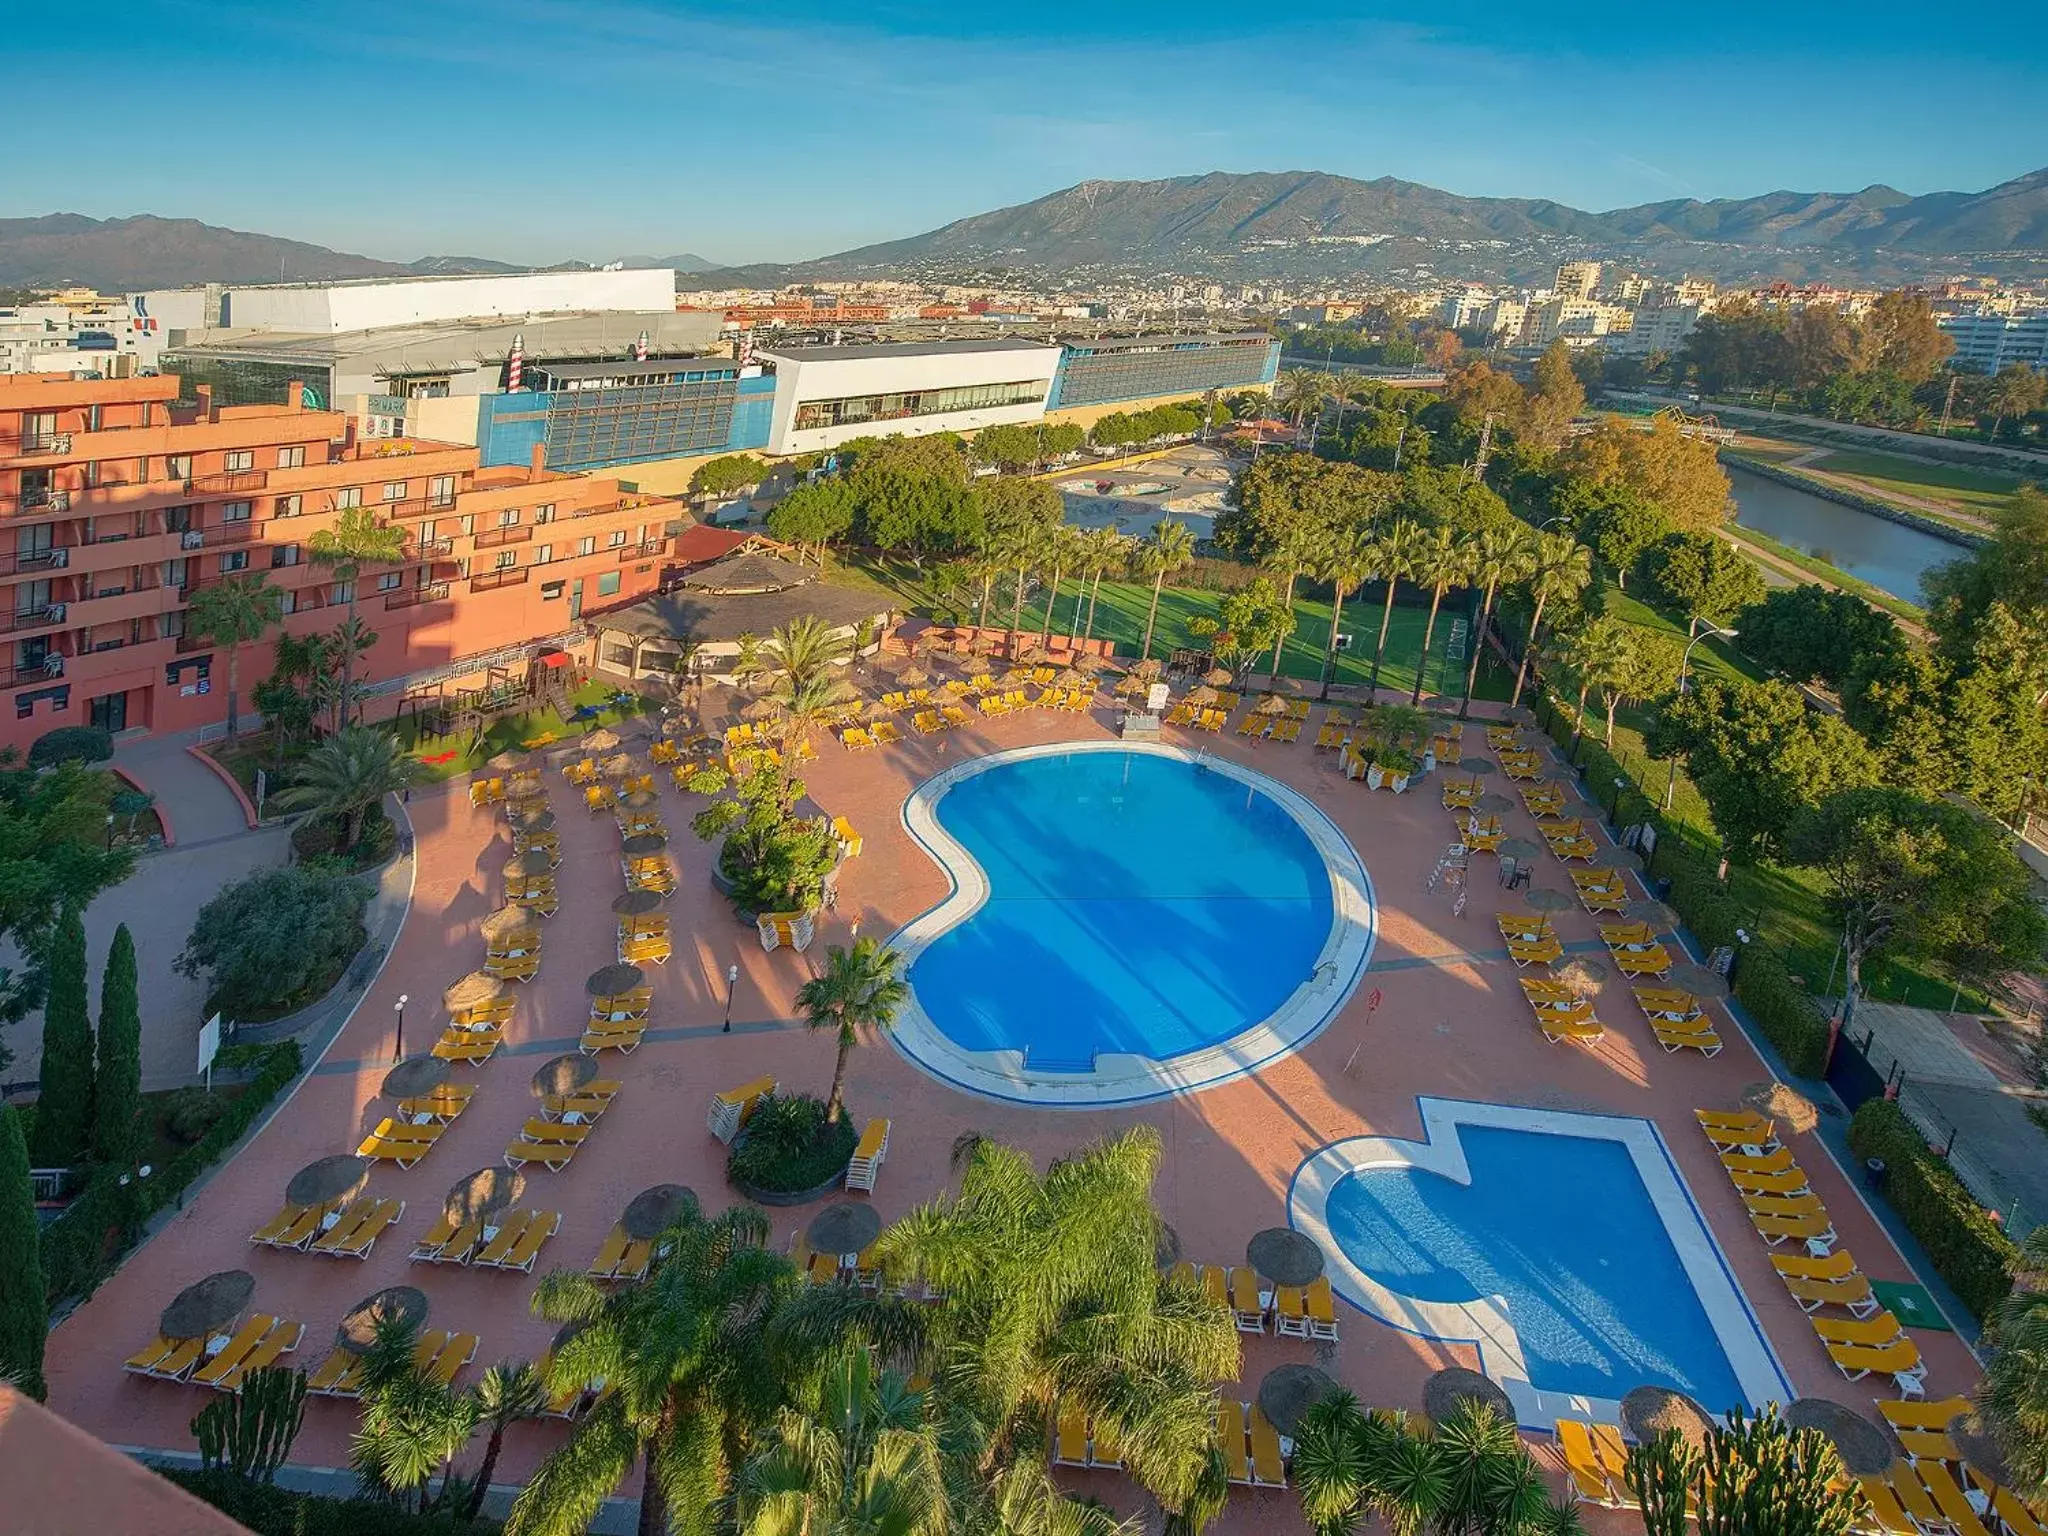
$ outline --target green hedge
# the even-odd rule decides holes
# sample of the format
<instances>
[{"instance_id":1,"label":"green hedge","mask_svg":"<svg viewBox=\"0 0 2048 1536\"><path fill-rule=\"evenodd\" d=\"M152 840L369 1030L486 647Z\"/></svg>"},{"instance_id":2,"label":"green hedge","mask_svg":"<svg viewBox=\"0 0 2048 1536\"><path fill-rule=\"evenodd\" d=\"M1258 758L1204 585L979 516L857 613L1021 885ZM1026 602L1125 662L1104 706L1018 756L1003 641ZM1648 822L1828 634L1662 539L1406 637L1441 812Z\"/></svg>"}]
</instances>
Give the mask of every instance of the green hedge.
<instances>
[{"instance_id":1,"label":"green hedge","mask_svg":"<svg viewBox=\"0 0 2048 1536\"><path fill-rule=\"evenodd\" d=\"M422 1516L386 1502L362 1498L336 1499L247 1480L227 1471L158 1469L165 1477L260 1536L449 1536L457 1531L475 1536L495 1536L501 1526L487 1519L465 1524L449 1514Z\"/></svg>"},{"instance_id":2,"label":"green hedge","mask_svg":"<svg viewBox=\"0 0 2048 1536\"><path fill-rule=\"evenodd\" d=\"M1878 1097L1863 1104L1852 1117L1847 1140L1858 1159L1881 1158L1887 1164L1886 1198L1929 1255L1937 1271L1981 1322L1988 1318L2012 1288L2011 1270L2019 1251L2003 1229L1975 1200L1943 1159L1930 1150L1922 1134L1894 1101Z\"/></svg>"},{"instance_id":3,"label":"green hedge","mask_svg":"<svg viewBox=\"0 0 2048 1536\"><path fill-rule=\"evenodd\" d=\"M298 1041L286 1040L263 1048L255 1076L199 1141L153 1171L150 1178L123 1188L114 1170L96 1169L83 1193L41 1232L41 1261L51 1304L87 1297L116 1268L133 1235L150 1216L177 1201L197 1178L228 1152L282 1090L300 1074L302 1063Z\"/></svg>"}]
</instances>

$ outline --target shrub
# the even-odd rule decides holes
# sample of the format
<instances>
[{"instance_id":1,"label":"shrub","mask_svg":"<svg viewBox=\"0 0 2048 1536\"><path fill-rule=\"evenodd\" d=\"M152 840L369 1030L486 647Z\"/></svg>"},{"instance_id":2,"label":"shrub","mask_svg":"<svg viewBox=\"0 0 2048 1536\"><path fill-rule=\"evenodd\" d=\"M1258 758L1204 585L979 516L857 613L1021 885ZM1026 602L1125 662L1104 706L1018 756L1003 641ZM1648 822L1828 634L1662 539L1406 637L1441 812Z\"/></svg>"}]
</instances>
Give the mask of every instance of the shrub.
<instances>
[{"instance_id":1,"label":"shrub","mask_svg":"<svg viewBox=\"0 0 2048 1536\"><path fill-rule=\"evenodd\" d=\"M169 1138L187 1146L195 1144L219 1121L225 1110L225 1099L197 1086L180 1089L166 1098L159 1113L160 1124Z\"/></svg>"},{"instance_id":2,"label":"shrub","mask_svg":"<svg viewBox=\"0 0 2048 1536\"><path fill-rule=\"evenodd\" d=\"M159 1473L260 1536L451 1536L459 1531L474 1536L494 1536L502 1527L487 1519L464 1523L451 1513L420 1515L387 1502L366 1498L339 1499L288 1490L274 1484L247 1480L225 1470L210 1471L161 1468Z\"/></svg>"},{"instance_id":3,"label":"shrub","mask_svg":"<svg viewBox=\"0 0 2048 1536\"><path fill-rule=\"evenodd\" d=\"M302 862L324 859L332 860L346 872L358 872L374 868L386 862L396 850L398 833L393 820L378 806L369 814L353 847L342 846L347 824L341 817L315 815L306 817L292 830L291 839L295 855Z\"/></svg>"},{"instance_id":4,"label":"shrub","mask_svg":"<svg viewBox=\"0 0 2048 1536\"><path fill-rule=\"evenodd\" d=\"M364 881L294 866L263 871L224 888L202 907L175 967L183 975L208 977L214 1006L233 1017L246 1020L266 1014L274 1016L310 1001L332 986L366 939L362 916L372 891Z\"/></svg>"},{"instance_id":5,"label":"shrub","mask_svg":"<svg viewBox=\"0 0 2048 1536\"><path fill-rule=\"evenodd\" d=\"M846 1167L858 1139L850 1117L829 1121L826 1103L812 1096L770 1094L758 1102L728 1160L728 1178L738 1184L770 1192L791 1193L809 1190L827 1181Z\"/></svg>"},{"instance_id":6,"label":"shrub","mask_svg":"<svg viewBox=\"0 0 2048 1536\"><path fill-rule=\"evenodd\" d=\"M1848 1136L1850 1148L1859 1159L1881 1158L1887 1165L1886 1198L1930 1256L1937 1271L1979 1320L1988 1319L2012 1288L2011 1270L2019 1251L1999 1223L1976 1202L1943 1159L1929 1149L1921 1133L1894 1101L1877 1097L1864 1103L1852 1116Z\"/></svg>"},{"instance_id":7,"label":"shrub","mask_svg":"<svg viewBox=\"0 0 2048 1536\"><path fill-rule=\"evenodd\" d=\"M108 760L114 751L111 736L107 729L91 726L68 726L54 729L37 738L29 749L28 765L35 768L50 767L63 762L96 763Z\"/></svg>"}]
</instances>

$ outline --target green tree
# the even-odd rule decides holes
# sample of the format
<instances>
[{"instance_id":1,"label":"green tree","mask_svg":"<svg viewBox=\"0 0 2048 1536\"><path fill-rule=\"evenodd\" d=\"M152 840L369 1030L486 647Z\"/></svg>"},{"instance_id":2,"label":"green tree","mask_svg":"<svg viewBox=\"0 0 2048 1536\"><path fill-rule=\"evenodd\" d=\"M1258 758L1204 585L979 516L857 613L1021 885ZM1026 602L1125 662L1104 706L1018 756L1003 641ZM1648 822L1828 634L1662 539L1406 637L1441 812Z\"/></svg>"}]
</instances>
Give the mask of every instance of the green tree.
<instances>
[{"instance_id":1,"label":"green tree","mask_svg":"<svg viewBox=\"0 0 2048 1536\"><path fill-rule=\"evenodd\" d=\"M1577 735L1584 736L1588 694L1596 689L1609 689L1614 697L1626 686L1634 659L1630 644L1629 627L1608 614L1598 614L1571 636L1561 652L1564 666L1576 685L1575 728ZM1608 739L1611 743L1611 710Z\"/></svg>"},{"instance_id":2,"label":"green tree","mask_svg":"<svg viewBox=\"0 0 2048 1536\"><path fill-rule=\"evenodd\" d=\"M1535 650L1546 605L1574 600L1591 581L1591 552L1568 534L1537 532L1531 542L1524 577L1532 604L1532 613L1509 707L1518 707L1527 676L1530 658Z\"/></svg>"},{"instance_id":3,"label":"green tree","mask_svg":"<svg viewBox=\"0 0 2048 1536\"><path fill-rule=\"evenodd\" d=\"M1149 660L1159 601L1165 578L1191 564L1194 558L1194 537L1187 525L1171 519L1162 519L1151 528L1150 537L1139 545L1136 560L1139 570L1153 579L1140 660Z\"/></svg>"},{"instance_id":4,"label":"green tree","mask_svg":"<svg viewBox=\"0 0 2048 1536\"><path fill-rule=\"evenodd\" d=\"M297 783L273 797L281 808L306 810L337 822L342 829L341 848L353 850L360 842L367 817L387 796L407 788L417 776L417 766L401 749L393 733L371 727L349 726L310 750L301 761Z\"/></svg>"},{"instance_id":5,"label":"green tree","mask_svg":"<svg viewBox=\"0 0 2048 1536\"><path fill-rule=\"evenodd\" d=\"M504 1361L485 1369L473 1392L475 1421L487 1434L484 1454L472 1482L462 1518L473 1523L479 1516L501 1453L506 1431L515 1423L536 1419L545 1413L549 1398L543 1381L531 1363Z\"/></svg>"},{"instance_id":6,"label":"green tree","mask_svg":"<svg viewBox=\"0 0 2048 1536\"><path fill-rule=\"evenodd\" d=\"M821 553L827 545L845 536L853 525L855 515L854 498L850 485L842 479L828 478L796 486L766 514L765 525L770 535L783 542Z\"/></svg>"},{"instance_id":7,"label":"green tree","mask_svg":"<svg viewBox=\"0 0 2048 1536\"><path fill-rule=\"evenodd\" d=\"M970 445L970 454L977 462L994 465L1007 473L1017 473L1036 465L1041 460L1040 433L1020 424L999 424L984 429L976 434Z\"/></svg>"},{"instance_id":8,"label":"green tree","mask_svg":"<svg viewBox=\"0 0 2048 1536\"><path fill-rule=\"evenodd\" d=\"M40 1167L68 1167L84 1161L90 1152L94 1102L94 1036L88 1007L86 943L82 921L77 911L67 910L59 921L49 958L48 992L44 1010L39 1097L37 1103L35 1150Z\"/></svg>"},{"instance_id":9,"label":"green tree","mask_svg":"<svg viewBox=\"0 0 2048 1536\"><path fill-rule=\"evenodd\" d=\"M110 945L101 987L94 1103L93 1154L98 1162L125 1169L137 1162L141 1139L140 1030L136 952L128 926L119 924Z\"/></svg>"},{"instance_id":10,"label":"green tree","mask_svg":"<svg viewBox=\"0 0 2048 1536\"><path fill-rule=\"evenodd\" d=\"M765 1214L739 1205L708 1219L693 1207L662 1236L648 1278L613 1289L574 1271L558 1271L543 1279L532 1301L537 1315L575 1329L553 1352L546 1377L551 1392L577 1392L600 1380L612 1389L573 1426L565 1443L549 1455L514 1501L506 1536L571 1536L583 1532L636 1462L644 1465L638 1526L641 1536L659 1536L664 1524L678 1536L710 1536L719 1530L732 1470L749 1438L772 1423L790 1385L806 1376L811 1357L791 1348L772 1325L797 1281L788 1259L762 1247L771 1229Z\"/></svg>"},{"instance_id":11,"label":"green tree","mask_svg":"<svg viewBox=\"0 0 2048 1536\"><path fill-rule=\"evenodd\" d=\"M307 553L314 562L330 570L345 587L347 606L346 631L352 635L359 623L357 610L359 577L366 566L397 563L405 557L407 542L404 530L378 523L370 508L343 508L330 528L315 531L306 542ZM344 724L353 716L355 699L353 648L344 648L340 678L341 709L336 714L337 721Z\"/></svg>"},{"instance_id":12,"label":"green tree","mask_svg":"<svg viewBox=\"0 0 2048 1536\"><path fill-rule=\"evenodd\" d=\"M2048 403L2048 377L2021 363L2015 362L2006 365L1992 378L1985 392L1985 408L1992 418L1986 435L1995 439L2007 418L2021 418L2040 410Z\"/></svg>"},{"instance_id":13,"label":"green tree","mask_svg":"<svg viewBox=\"0 0 2048 1536\"><path fill-rule=\"evenodd\" d=\"M1234 672L1242 671L1269 649L1277 654L1294 631L1298 620L1293 606L1282 598L1269 576L1261 576L1242 588L1225 596L1219 606L1219 626L1213 642L1219 659Z\"/></svg>"},{"instance_id":14,"label":"green tree","mask_svg":"<svg viewBox=\"0 0 2048 1536\"><path fill-rule=\"evenodd\" d=\"M188 597L186 613L187 633L199 639L211 641L227 648L228 671L227 738L233 740L238 731L239 663L242 646L258 641L282 619L282 594L259 575L228 578L193 590Z\"/></svg>"},{"instance_id":15,"label":"green tree","mask_svg":"<svg viewBox=\"0 0 2048 1536\"><path fill-rule=\"evenodd\" d=\"M1410 705L1419 705L1425 681L1435 624L1442 599L1450 588L1468 579L1473 556L1471 541L1449 526L1426 527L1414 553L1412 578L1430 589L1431 599L1420 649Z\"/></svg>"},{"instance_id":16,"label":"green tree","mask_svg":"<svg viewBox=\"0 0 2048 1536\"><path fill-rule=\"evenodd\" d=\"M1594 685L1599 689L1605 713L1604 743L1610 752L1613 748L1616 711L1623 701L1645 701L1673 691L1684 663L1684 640L1666 630L1638 625L1624 625L1627 663L1618 675L1603 670Z\"/></svg>"},{"instance_id":17,"label":"green tree","mask_svg":"<svg viewBox=\"0 0 2048 1536\"><path fill-rule=\"evenodd\" d=\"M829 947L822 972L800 987L795 998L811 1030L830 1030L836 1033L837 1056L827 1107L829 1119L842 1119L844 1078L851 1051L858 1045L860 1029L887 1031L908 996L909 988L901 975L901 956L870 936L857 939L850 950L836 945Z\"/></svg>"},{"instance_id":18,"label":"green tree","mask_svg":"<svg viewBox=\"0 0 2048 1536\"><path fill-rule=\"evenodd\" d=\"M222 888L200 908L184 948L173 967L186 977L207 977L212 1000L230 1017L242 1017L307 997L313 986L331 983L363 943L362 914L372 893L366 882L293 865L261 871Z\"/></svg>"},{"instance_id":19,"label":"green tree","mask_svg":"<svg viewBox=\"0 0 2048 1536\"><path fill-rule=\"evenodd\" d=\"M692 830L706 842L724 839L720 870L733 884L732 897L738 909L748 912L815 911L821 899L823 879L835 864L836 847L822 819L799 817L793 812L805 793L805 784L782 769L764 763L732 784L732 797L714 801L693 817Z\"/></svg>"},{"instance_id":20,"label":"green tree","mask_svg":"<svg viewBox=\"0 0 2048 1536\"><path fill-rule=\"evenodd\" d=\"M1104 575L1126 571L1130 562L1135 541L1113 528L1106 527L1083 534L1081 558L1077 570L1088 582L1086 617L1082 632L1083 643L1092 639L1100 588Z\"/></svg>"},{"instance_id":21,"label":"green tree","mask_svg":"<svg viewBox=\"0 0 2048 1536\"><path fill-rule=\"evenodd\" d=\"M2040 1277L2048 1273L2048 1226L2037 1226L2028 1234L2015 1267L2016 1286L2000 1305L1987 1331L1987 1342L1994 1344L1977 1398L1978 1412L1994 1436L2005 1458L2008 1488L2029 1502L2048 1494L2048 1291L2043 1291ZM0 1171L5 1165L4 1145L0 1145ZM0 1347L0 1364L8 1357Z\"/></svg>"},{"instance_id":22,"label":"green tree","mask_svg":"<svg viewBox=\"0 0 2048 1536\"><path fill-rule=\"evenodd\" d=\"M1589 502L1574 520L1576 531L1625 590L1628 575L1635 570L1645 552L1674 531L1671 523L1659 507L1628 488L1619 486L1593 492Z\"/></svg>"},{"instance_id":23,"label":"green tree","mask_svg":"<svg viewBox=\"0 0 2048 1536\"><path fill-rule=\"evenodd\" d=\"M1902 633L1892 616L1853 596L1811 584L1770 590L1761 601L1743 608L1737 620L1748 653L1761 659L1775 674L1797 683L1819 682L1838 692L1857 669L1881 669L1904 644Z\"/></svg>"},{"instance_id":24,"label":"green tree","mask_svg":"<svg viewBox=\"0 0 2048 1536\"><path fill-rule=\"evenodd\" d=\"M717 456L706 461L693 472L689 484L691 493L701 500L730 495L760 485L770 472L769 465L752 454L741 453Z\"/></svg>"},{"instance_id":25,"label":"green tree","mask_svg":"<svg viewBox=\"0 0 2048 1536\"><path fill-rule=\"evenodd\" d=\"M1373 542L1372 551L1377 576L1386 583L1382 614L1367 693L1375 702L1399 581L1417 576L1424 534L1421 525L1409 519L1395 517Z\"/></svg>"},{"instance_id":26,"label":"green tree","mask_svg":"<svg viewBox=\"0 0 2048 1536\"><path fill-rule=\"evenodd\" d=\"M1585 409L1586 393L1572 366L1569 349L1562 341L1554 342L1538 359L1533 367L1532 383L1514 427L1519 436L1550 451L1563 445L1571 424Z\"/></svg>"},{"instance_id":27,"label":"green tree","mask_svg":"<svg viewBox=\"0 0 2048 1536\"><path fill-rule=\"evenodd\" d=\"M422 1515L442 1507L452 1494L453 1462L475 1432L479 1412L474 1398L432 1378L417 1362L418 1324L396 1317L380 1319L365 1358L359 1424L351 1436L351 1463L363 1485L385 1499L415 1508ZM435 1472L442 1474L438 1492L432 1487Z\"/></svg>"},{"instance_id":28,"label":"green tree","mask_svg":"<svg viewBox=\"0 0 2048 1536\"><path fill-rule=\"evenodd\" d=\"M48 1327L46 1284L39 1257L39 1228L30 1179L31 1164L19 1117L13 1107L0 1103L0 1375L13 1379L23 1391L40 1400L45 1396L42 1369Z\"/></svg>"},{"instance_id":29,"label":"green tree","mask_svg":"<svg viewBox=\"0 0 2048 1536\"><path fill-rule=\"evenodd\" d=\"M1049 647L1062 582L1066 574L1083 558L1081 544L1083 534L1063 523L1052 529L1047 541L1045 554L1052 571L1052 577L1046 591L1040 643Z\"/></svg>"},{"instance_id":30,"label":"green tree","mask_svg":"<svg viewBox=\"0 0 2048 1536\"><path fill-rule=\"evenodd\" d=\"M303 1423L306 1377L301 1370L272 1366L246 1371L234 1393L217 1395L189 1424L198 1443L202 1466L210 1471L225 1471L247 1481L270 1484L287 1459Z\"/></svg>"},{"instance_id":31,"label":"green tree","mask_svg":"<svg viewBox=\"0 0 2048 1536\"><path fill-rule=\"evenodd\" d=\"M1317 546L1308 570L1311 576L1330 585L1333 593L1332 617L1321 668L1319 698L1327 699L1336 673L1343 607L1346 599L1376 572L1376 541L1368 524L1349 522L1335 526Z\"/></svg>"},{"instance_id":32,"label":"green tree","mask_svg":"<svg viewBox=\"0 0 2048 1536\"><path fill-rule=\"evenodd\" d=\"M1481 528L1472 542L1466 576L1483 590L1482 609L1470 640L1471 650L1459 718L1467 718L1481 659L1484 652L1495 600L1502 585L1525 579L1532 567L1532 551L1528 540L1519 532L1491 525Z\"/></svg>"},{"instance_id":33,"label":"green tree","mask_svg":"<svg viewBox=\"0 0 2048 1536\"><path fill-rule=\"evenodd\" d=\"M1913 290L1893 290L1880 295L1862 320L1862 328L1868 339L1864 351L1870 369L1894 375L1911 385L1931 377L1941 363L1954 352L1954 340L1942 331L1926 296Z\"/></svg>"},{"instance_id":34,"label":"green tree","mask_svg":"<svg viewBox=\"0 0 2048 1536\"><path fill-rule=\"evenodd\" d=\"M1764 599L1768 589L1755 567L1722 538L1708 534L1680 532L1668 536L1642 557L1646 581L1656 598L1678 612L1723 623L1731 621L1740 609Z\"/></svg>"},{"instance_id":35,"label":"green tree","mask_svg":"<svg viewBox=\"0 0 2048 1536\"><path fill-rule=\"evenodd\" d=\"M1560 512L1614 506L1616 521L1639 536L1646 506L1679 530L1708 533L1728 520L1731 486L1712 439L1688 436L1678 420L1661 416L1644 427L1609 418L1571 440L1556 461L1568 487ZM1601 556L1619 571L1618 557L1628 552L1623 546ZM1582 511L1575 521L1584 537L1594 533Z\"/></svg>"}]
</instances>

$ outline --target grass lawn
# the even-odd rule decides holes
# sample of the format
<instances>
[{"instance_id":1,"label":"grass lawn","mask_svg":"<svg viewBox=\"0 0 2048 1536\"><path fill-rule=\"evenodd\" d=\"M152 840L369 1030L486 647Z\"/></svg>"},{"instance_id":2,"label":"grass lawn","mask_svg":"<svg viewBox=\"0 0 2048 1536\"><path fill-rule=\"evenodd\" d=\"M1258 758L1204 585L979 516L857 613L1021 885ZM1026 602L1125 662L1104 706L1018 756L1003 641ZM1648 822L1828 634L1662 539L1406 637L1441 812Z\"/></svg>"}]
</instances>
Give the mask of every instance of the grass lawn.
<instances>
[{"instance_id":1,"label":"grass lawn","mask_svg":"<svg viewBox=\"0 0 2048 1536\"><path fill-rule=\"evenodd\" d=\"M1944 502L1970 513L1986 514L2001 507L2020 484L2019 477L1994 470L1930 462L1903 456L1864 450L1836 450L1807 466L1814 471L1862 480L1880 490Z\"/></svg>"},{"instance_id":2,"label":"grass lawn","mask_svg":"<svg viewBox=\"0 0 2048 1536\"><path fill-rule=\"evenodd\" d=\"M466 775L500 752L546 746L643 713L643 700L630 694L623 703L614 703L615 689L609 684L590 680L570 696L575 707L595 709L596 713L571 724L550 706L500 717L487 728L480 742L472 744L454 736L421 736L416 718L410 718L393 724L403 748L416 759L423 782L436 782Z\"/></svg>"}]
</instances>

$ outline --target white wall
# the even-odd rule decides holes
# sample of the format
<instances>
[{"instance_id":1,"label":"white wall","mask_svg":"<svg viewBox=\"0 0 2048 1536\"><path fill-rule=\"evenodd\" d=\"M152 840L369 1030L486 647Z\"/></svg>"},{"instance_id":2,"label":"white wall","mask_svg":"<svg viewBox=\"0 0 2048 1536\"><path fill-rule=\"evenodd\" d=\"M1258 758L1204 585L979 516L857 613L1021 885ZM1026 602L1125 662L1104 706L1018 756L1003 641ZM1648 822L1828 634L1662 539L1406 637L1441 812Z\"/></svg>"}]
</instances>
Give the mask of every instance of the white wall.
<instances>
[{"instance_id":1,"label":"white wall","mask_svg":"<svg viewBox=\"0 0 2048 1536\"><path fill-rule=\"evenodd\" d=\"M1024 344L998 351L936 353L906 347L900 356L795 361L777 355L772 348L760 349L760 355L776 361L777 384L768 452L780 455L820 451L863 436L922 435L946 431L970 433L991 425L1039 420L1061 352L1059 348ZM1029 381L1039 386L1036 399L1019 405L797 431L794 425L797 407L802 401Z\"/></svg>"},{"instance_id":2,"label":"white wall","mask_svg":"<svg viewBox=\"0 0 2048 1536\"><path fill-rule=\"evenodd\" d=\"M236 286L225 291L224 314L206 312L203 290L179 290L148 294L151 313L161 315L164 326L185 329L223 323L229 327L329 334L393 326L482 318L522 319L529 314L570 311L674 311L674 273L667 268L587 272L550 272L464 277L441 277L324 285Z\"/></svg>"}]
</instances>

